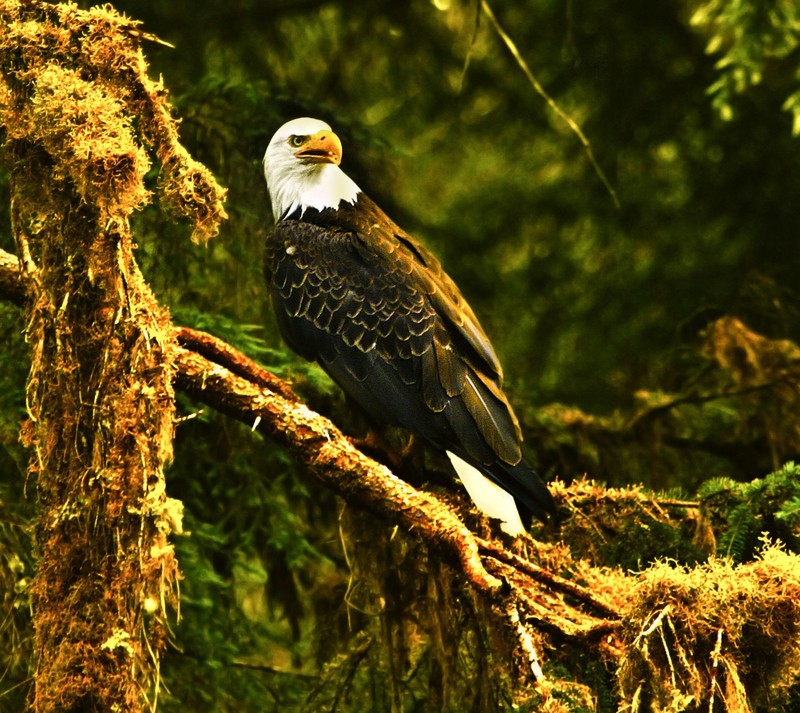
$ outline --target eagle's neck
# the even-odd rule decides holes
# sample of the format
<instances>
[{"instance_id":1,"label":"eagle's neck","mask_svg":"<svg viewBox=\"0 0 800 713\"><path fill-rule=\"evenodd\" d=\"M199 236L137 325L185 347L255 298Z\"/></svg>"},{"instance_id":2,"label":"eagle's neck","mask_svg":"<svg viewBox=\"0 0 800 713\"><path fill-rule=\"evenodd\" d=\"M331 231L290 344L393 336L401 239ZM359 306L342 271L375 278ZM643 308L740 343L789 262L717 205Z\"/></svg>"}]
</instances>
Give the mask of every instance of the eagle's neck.
<instances>
[{"instance_id":1,"label":"eagle's neck","mask_svg":"<svg viewBox=\"0 0 800 713\"><path fill-rule=\"evenodd\" d=\"M265 172L274 215L276 222L287 215L299 212L299 218L309 209L320 211L330 208L336 210L343 201L354 204L361 190L336 164L318 164L304 165L294 162L286 165L265 164Z\"/></svg>"}]
</instances>

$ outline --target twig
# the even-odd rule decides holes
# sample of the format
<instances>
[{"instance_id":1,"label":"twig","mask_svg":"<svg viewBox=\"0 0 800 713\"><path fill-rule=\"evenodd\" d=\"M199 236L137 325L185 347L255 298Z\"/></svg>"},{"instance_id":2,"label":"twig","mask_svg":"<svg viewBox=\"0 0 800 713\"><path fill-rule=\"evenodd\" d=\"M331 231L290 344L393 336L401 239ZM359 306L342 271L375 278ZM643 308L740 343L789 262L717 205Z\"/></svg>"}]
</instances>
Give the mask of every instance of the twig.
<instances>
[{"instance_id":1,"label":"twig","mask_svg":"<svg viewBox=\"0 0 800 713\"><path fill-rule=\"evenodd\" d=\"M670 670L672 687L675 688L677 685L677 677L671 653L666 638L663 623L658 627L660 638ZM665 621L670 622L668 615Z\"/></svg>"},{"instance_id":2,"label":"twig","mask_svg":"<svg viewBox=\"0 0 800 713\"><path fill-rule=\"evenodd\" d=\"M597 161L589 141L576 121L566 114L538 81L522 56L512 38L508 35L500 24L487 0L481 0L481 7L494 28L535 90L545 101L550 108L576 135L583 146L589 160L597 175L610 195L616 208L620 209L620 203L616 192Z\"/></svg>"},{"instance_id":3,"label":"twig","mask_svg":"<svg viewBox=\"0 0 800 713\"><path fill-rule=\"evenodd\" d=\"M654 501L660 506L667 507L671 507L692 509L696 509L700 507L699 501L686 500L663 498L658 498Z\"/></svg>"},{"instance_id":4,"label":"twig","mask_svg":"<svg viewBox=\"0 0 800 713\"><path fill-rule=\"evenodd\" d=\"M686 404L695 405L706 403L722 399L742 397L755 392L771 389L788 378L789 374L785 374L781 377L756 383L737 389L724 390L717 392L705 394L688 394L648 408L632 415L625 425L625 430L631 430L641 422L651 418L661 413Z\"/></svg>"},{"instance_id":5,"label":"twig","mask_svg":"<svg viewBox=\"0 0 800 713\"><path fill-rule=\"evenodd\" d=\"M638 645L639 641L653 633L659 626L662 626L663 618L668 614L672 607L667 603L660 611L651 622L649 626L645 629L636 637L635 644Z\"/></svg>"},{"instance_id":6,"label":"twig","mask_svg":"<svg viewBox=\"0 0 800 713\"><path fill-rule=\"evenodd\" d=\"M621 616L617 610L586 588L552 573L522 558L490 541L484 540L476 537L480 552L509 565L515 569L528 575L531 579L546 584L552 589L569 595L577 599L605 617L618 620Z\"/></svg>"},{"instance_id":7,"label":"twig","mask_svg":"<svg viewBox=\"0 0 800 713\"><path fill-rule=\"evenodd\" d=\"M231 668L237 668L258 671L273 674L289 676L295 678L307 680L312 680L316 677L314 675L306 672L279 668L275 666L266 664L259 664L234 659L227 662L224 662L220 665Z\"/></svg>"},{"instance_id":8,"label":"twig","mask_svg":"<svg viewBox=\"0 0 800 713\"><path fill-rule=\"evenodd\" d=\"M710 692L708 713L713 713L713 709L716 691L718 687L717 678L718 668L722 645L723 633L723 629L721 626L717 631L716 643L712 655L712 673L710 685Z\"/></svg>"},{"instance_id":9,"label":"twig","mask_svg":"<svg viewBox=\"0 0 800 713\"><path fill-rule=\"evenodd\" d=\"M652 620L648 626L639 633L634 641L634 645L645 653L649 648L646 639L658 629L659 636L670 671L671 682L674 689L677 684L677 679L672 657L665 635L664 625L665 621L671 626L671 621L669 615L671 608L670 604L666 604ZM646 652L644 658L648 658Z\"/></svg>"},{"instance_id":10,"label":"twig","mask_svg":"<svg viewBox=\"0 0 800 713\"><path fill-rule=\"evenodd\" d=\"M328 666L322 676L318 678L317 684L307 693L306 703L311 704L326 686L331 678L344 668L344 680L336 687L335 698L329 710L334 711L338 705L339 700L348 687L362 661L366 658L373 643L372 637L362 636L360 642L350 649L346 659L341 666Z\"/></svg>"},{"instance_id":11,"label":"twig","mask_svg":"<svg viewBox=\"0 0 800 713\"><path fill-rule=\"evenodd\" d=\"M517 639L524 654L527 660L531 671L537 683L545 682L545 678L533 640L527 628L522 624L517 606L513 602L509 602L506 611L506 616L514 629Z\"/></svg>"},{"instance_id":12,"label":"twig","mask_svg":"<svg viewBox=\"0 0 800 713\"><path fill-rule=\"evenodd\" d=\"M468 70L472 55L478 35L480 27L481 9L481 2L476 2L476 9L473 32L469 47L465 56L465 60L459 80L458 91L461 91Z\"/></svg>"}]
</instances>

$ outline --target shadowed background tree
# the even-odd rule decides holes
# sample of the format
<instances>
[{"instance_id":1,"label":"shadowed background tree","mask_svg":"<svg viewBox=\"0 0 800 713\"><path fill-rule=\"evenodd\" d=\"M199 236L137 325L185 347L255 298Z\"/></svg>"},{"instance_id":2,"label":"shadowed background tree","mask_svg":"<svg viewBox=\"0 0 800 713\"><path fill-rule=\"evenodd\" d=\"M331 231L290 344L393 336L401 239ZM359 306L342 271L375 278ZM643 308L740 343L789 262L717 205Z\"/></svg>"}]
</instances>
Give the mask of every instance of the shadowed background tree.
<instances>
[{"instance_id":1,"label":"shadowed background tree","mask_svg":"<svg viewBox=\"0 0 800 713\"><path fill-rule=\"evenodd\" d=\"M508 393L521 418L529 453L542 471L568 478L585 473L614 485L635 483L694 492L711 476L751 480L799 456L793 357L758 339L800 341L795 269L800 262L796 208L800 184L797 10L789 3L746 0L644 4L607 0L597 3L554 2L494 3L491 8L542 85L584 131L621 204L617 209L577 137L536 92L476 2L300 2L114 3L176 49L148 46L153 74L161 73L183 120L182 139L229 190L228 221L208 248L188 247L185 226L164 224L153 207L135 217L140 264L156 295L178 321L217 333L293 381L313 405L347 426L352 418L325 376L288 354L275 329L261 276L261 249L272 219L259 164L270 135L285 119L304 114L327 119L344 139L344 167L403 227L433 248L479 314L505 366ZM319 705L347 707L337 694L355 676L353 711L369 699L377 711L390 708L392 666L401 666L403 641L389 658L369 635L388 591L398 613L411 607L412 593L427 581L400 568L407 555L380 539L380 526L345 511L281 451L221 417L206 411L179 426L169 493L185 502L188 537L178 541L183 619L165 666L164 710L285 710L301 702L313 679ZM17 441L26 371L18 314L0 304L0 521L19 539L25 457ZM411 671L404 682L405 706L448 689L441 707L453 711L470 681L455 663L437 690L430 655L424 687ZM18 631L24 631L26 560L9 556L2 570L17 584ZM679 552L666 532L639 562L665 553L687 561L700 555L683 544ZM603 710L614 710L607 675L601 670L587 672ZM470 628L460 631L474 660L489 667L489 647ZM0 247L11 250L6 181L0 183ZM489 707L501 694L478 675L476 700ZM18 710L25 684L0 698L0 710ZM749 498L728 481L710 492L742 502ZM26 680L21 655L0 691ZM448 601L445 584L434 595Z\"/></svg>"}]
</instances>

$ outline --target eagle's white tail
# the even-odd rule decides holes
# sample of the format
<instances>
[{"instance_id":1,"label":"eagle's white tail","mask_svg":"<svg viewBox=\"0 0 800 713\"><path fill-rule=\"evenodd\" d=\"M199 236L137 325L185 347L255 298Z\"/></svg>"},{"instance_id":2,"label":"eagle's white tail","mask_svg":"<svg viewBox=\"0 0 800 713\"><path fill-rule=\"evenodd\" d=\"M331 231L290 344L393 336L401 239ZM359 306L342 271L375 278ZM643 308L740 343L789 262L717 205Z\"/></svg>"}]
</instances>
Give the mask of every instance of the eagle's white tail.
<instances>
[{"instance_id":1,"label":"eagle's white tail","mask_svg":"<svg viewBox=\"0 0 800 713\"><path fill-rule=\"evenodd\" d=\"M518 536L525 531L515 500L511 495L481 473L475 468L451 452L447 451L447 456L476 506L488 516L500 520L503 531L512 536Z\"/></svg>"}]
</instances>

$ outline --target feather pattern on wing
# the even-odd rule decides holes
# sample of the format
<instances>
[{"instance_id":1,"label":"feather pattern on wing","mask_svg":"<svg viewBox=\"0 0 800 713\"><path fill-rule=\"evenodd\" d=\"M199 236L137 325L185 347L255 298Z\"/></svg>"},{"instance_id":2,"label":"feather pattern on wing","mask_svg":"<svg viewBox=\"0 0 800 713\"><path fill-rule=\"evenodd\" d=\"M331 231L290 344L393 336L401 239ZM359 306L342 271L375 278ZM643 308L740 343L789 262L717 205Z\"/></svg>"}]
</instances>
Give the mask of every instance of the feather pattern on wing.
<instances>
[{"instance_id":1,"label":"feather pattern on wing","mask_svg":"<svg viewBox=\"0 0 800 713\"><path fill-rule=\"evenodd\" d=\"M267 247L266 270L280 329L289 346L307 359L316 360L349 395L377 420L405 427L472 464L515 497L527 512L542 517L553 508L548 489L521 459L519 424L502 390L502 371L493 347L468 304L435 257L423 246L400 229L362 192L354 203L341 203L337 209L308 209L291 213L278 222Z\"/></svg>"}]
</instances>

